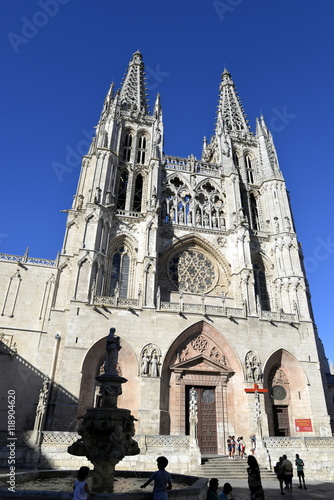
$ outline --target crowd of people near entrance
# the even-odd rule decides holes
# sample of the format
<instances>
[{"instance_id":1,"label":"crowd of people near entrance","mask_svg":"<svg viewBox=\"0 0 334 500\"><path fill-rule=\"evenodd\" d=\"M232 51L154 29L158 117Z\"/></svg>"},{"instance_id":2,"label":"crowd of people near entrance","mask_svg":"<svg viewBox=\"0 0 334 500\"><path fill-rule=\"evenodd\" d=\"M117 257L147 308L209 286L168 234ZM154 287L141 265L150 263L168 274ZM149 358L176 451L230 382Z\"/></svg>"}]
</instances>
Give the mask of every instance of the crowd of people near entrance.
<instances>
[{"instance_id":1,"label":"crowd of people near entrance","mask_svg":"<svg viewBox=\"0 0 334 500\"><path fill-rule=\"evenodd\" d=\"M265 500L265 495L261 479L260 469L256 458L254 455L256 447L256 440L255 436L251 436L251 450L252 454L248 454L247 463L248 484L250 492L250 500ZM280 487L281 495L285 495L292 496L293 463L284 455L280 457L274 468ZM207 494L207 500L233 500L232 487L230 483L225 483L221 492L218 492L219 482L217 478L210 479ZM243 438L238 438L236 442L233 436L229 436L227 442L228 444L229 458L235 458L235 448L237 447L239 458L245 458L245 450L242 451ZM305 482L304 467L304 461L296 453L295 464L299 481L299 489L307 489ZM241 446L239 451L239 444L241 441Z\"/></svg>"},{"instance_id":2,"label":"crowd of people near entrance","mask_svg":"<svg viewBox=\"0 0 334 500\"><path fill-rule=\"evenodd\" d=\"M229 459L234 459L238 457L242 459L246 458L245 455L246 444L242 436L235 439L235 436L229 436L227 440L227 444L228 456Z\"/></svg>"}]
</instances>

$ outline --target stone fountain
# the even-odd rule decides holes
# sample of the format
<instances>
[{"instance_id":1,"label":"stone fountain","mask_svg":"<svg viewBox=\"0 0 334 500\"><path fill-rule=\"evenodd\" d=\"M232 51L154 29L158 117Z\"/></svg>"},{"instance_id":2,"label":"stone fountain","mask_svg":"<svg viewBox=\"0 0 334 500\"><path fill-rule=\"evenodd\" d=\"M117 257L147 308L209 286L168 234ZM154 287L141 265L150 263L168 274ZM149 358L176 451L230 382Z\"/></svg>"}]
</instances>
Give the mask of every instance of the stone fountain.
<instances>
[{"instance_id":1,"label":"stone fountain","mask_svg":"<svg viewBox=\"0 0 334 500\"><path fill-rule=\"evenodd\" d=\"M135 433L134 424L134 418L128 409L117 408L117 398L122 392L121 384L126 383L126 379L118 375L116 368L118 357L118 352L121 348L119 337L115 336L115 328L111 328L106 343L106 355L103 374L95 378L100 384L100 390L102 398L102 404L100 408L88 408L77 431L81 437L67 449L70 454L80 456L85 456L94 464L92 489L96 492L102 492L113 493L115 467L125 456L139 454L140 450L137 443L133 438Z\"/></svg>"}]
</instances>

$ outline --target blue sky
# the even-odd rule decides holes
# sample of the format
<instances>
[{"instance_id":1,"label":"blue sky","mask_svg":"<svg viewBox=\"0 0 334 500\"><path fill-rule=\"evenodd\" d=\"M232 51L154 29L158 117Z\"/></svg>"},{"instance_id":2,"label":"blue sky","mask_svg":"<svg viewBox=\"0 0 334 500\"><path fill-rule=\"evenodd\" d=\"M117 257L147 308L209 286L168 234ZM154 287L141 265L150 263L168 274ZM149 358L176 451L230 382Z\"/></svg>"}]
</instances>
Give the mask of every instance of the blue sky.
<instances>
[{"instance_id":1,"label":"blue sky","mask_svg":"<svg viewBox=\"0 0 334 500\"><path fill-rule=\"evenodd\" d=\"M66 216L59 211L71 207L80 169L80 156L85 152L101 111L103 100L112 80L118 88L133 52L140 48L146 67L151 105L158 91L161 95L165 129L165 152L181 156L200 156L203 136L210 136L213 130L221 74L225 66L231 72L253 131L256 117L262 112L273 133L280 163L289 191L299 239L302 243L308 279L310 284L316 323L328 357L334 361L333 323L332 319L334 266L333 189L334 182L332 141L333 135L333 31L334 3L329 1L283 0L277 2L265 0L192 0L160 2L150 0L119 2L108 0L13 0L3 3L0 19L2 83L0 115L2 176L0 230L0 252L21 255L29 245L31 256L54 259L62 245ZM67 166L66 172L56 175L56 163Z\"/></svg>"}]
</instances>

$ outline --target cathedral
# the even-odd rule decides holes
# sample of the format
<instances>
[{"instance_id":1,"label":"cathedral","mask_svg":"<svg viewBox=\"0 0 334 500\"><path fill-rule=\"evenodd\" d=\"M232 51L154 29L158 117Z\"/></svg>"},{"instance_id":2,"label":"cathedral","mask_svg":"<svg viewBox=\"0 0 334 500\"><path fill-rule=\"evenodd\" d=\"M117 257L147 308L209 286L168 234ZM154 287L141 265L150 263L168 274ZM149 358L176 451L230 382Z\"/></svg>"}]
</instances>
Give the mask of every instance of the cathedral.
<instances>
[{"instance_id":1,"label":"cathedral","mask_svg":"<svg viewBox=\"0 0 334 500\"><path fill-rule=\"evenodd\" d=\"M165 154L162 106L158 94L151 112L148 107L143 58L139 51L133 54L120 89L108 91L90 148L83 158L77 190L72 207L68 211L62 250L55 261L31 257L0 254L0 347L3 378L1 382L1 429L7 429L7 393L14 390L20 409L16 415L16 431L32 430L36 424L40 394L45 394L45 412L39 424L44 431L75 431L78 421L89 407L99 406L101 397L96 377L103 372L106 341L110 328L115 328L121 344L117 366L119 374L127 379L117 406L130 409L136 419L136 434L143 436L195 436L201 454L225 454L227 436L325 437L332 435L333 402L326 376L328 369L322 345L315 326L301 248L296 235L287 189L279 164L272 136L262 116L257 119L255 133L251 131L230 73L225 68L220 80L218 112L211 140L204 139L201 159Z\"/></svg>"}]
</instances>

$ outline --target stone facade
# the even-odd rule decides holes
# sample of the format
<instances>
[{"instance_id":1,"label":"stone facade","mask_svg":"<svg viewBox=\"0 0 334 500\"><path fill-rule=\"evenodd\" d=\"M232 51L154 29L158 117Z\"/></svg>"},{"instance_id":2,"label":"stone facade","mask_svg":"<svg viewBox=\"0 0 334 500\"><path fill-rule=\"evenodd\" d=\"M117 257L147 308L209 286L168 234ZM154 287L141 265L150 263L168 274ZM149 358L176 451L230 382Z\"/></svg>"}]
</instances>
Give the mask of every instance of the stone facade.
<instances>
[{"instance_id":1,"label":"stone facade","mask_svg":"<svg viewBox=\"0 0 334 500\"><path fill-rule=\"evenodd\" d=\"M228 436L330 436L333 405L329 395L326 375L329 371L321 343L314 324L300 246L295 231L287 192L271 134L262 116L257 121L255 134L250 131L230 74L225 70L220 84L218 113L214 135L210 142L204 141L202 159L164 155L162 110L158 94L152 114L148 111L142 56L136 51L131 60L121 89L115 93L112 86L108 92L89 152L83 158L77 192L68 214L62 251L56 261L0 255L1 359L5 378L2 382L0 428L7 429L7 390L15 390L20 406L16 421L17 430L33 429L41 390L46 376L50 379L44 405L39 407L38 424L40 430L68 431L76 429L77 421L88 408L99 404L100 396L95 377L102 371L107 333L112 325L121 339L118 372L128 380L118 401L118 407L129 408L137 420L137 434L149 436L168 435L179 436L190 435L189 412L190 390L196 391L195 431L202 453L224 453ZM308 422L310 428L296 427L298 418ZM255 387L253 394L244 392Z\"/></svg>"}]
</instances>

